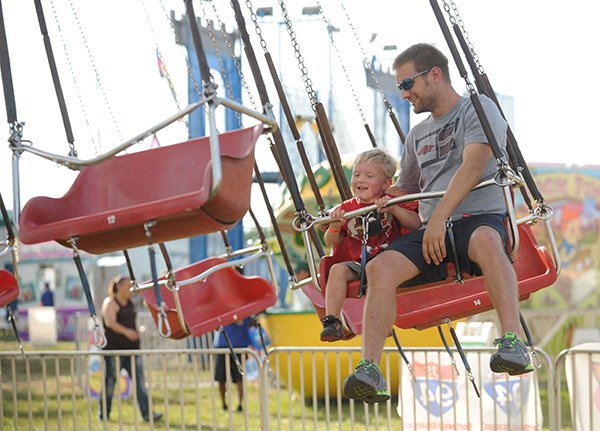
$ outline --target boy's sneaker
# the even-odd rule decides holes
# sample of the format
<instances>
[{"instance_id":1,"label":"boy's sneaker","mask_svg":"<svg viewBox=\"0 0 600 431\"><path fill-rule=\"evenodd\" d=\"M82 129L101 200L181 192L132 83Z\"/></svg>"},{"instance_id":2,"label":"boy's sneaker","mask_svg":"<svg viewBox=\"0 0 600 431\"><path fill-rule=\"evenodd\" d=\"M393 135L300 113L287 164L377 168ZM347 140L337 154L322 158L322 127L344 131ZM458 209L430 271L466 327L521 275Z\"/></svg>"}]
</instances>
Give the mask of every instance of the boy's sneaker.
<instances>
[{"instance_id":1,"label":"boy's sneaker","mask_svg":"<svg viewBox=\"0 0 600 431\"><path fill-rule=\"evenodd\" d=\"M347 377L344 382L344 395L349 398L356 400L363 401L371 404L379 402L385 402L391 398L383 375L376 364L372 361L363 359L359 363L354 373Z\"/></svg>"},{"instance_id":2,"label":"boy's sneaker","mask_svg":"<svg viewBox=\"0 0 600 431\"><path fill-rule=\"evenodd\" d=\"M507 332L502 338L497 338L494 342L494 346L498 346L498 351L491 356L490 361L490 367L493 372L500 373L506 372L510 375L518 375L528 373L533 371L529 354L527 348L521 339L511 332Z\"/></svg>"},{"instance_id":3,"label":"boy's sneaker","mask_svg":"<svg viewBox=\"0 0 600 431\"><path fill-rule=\"evenodd\" d=\"M328 315L322 319L323 329L320 335L320 340L324 342L331 342L341 340L343 337L343 332L342 325L341 321L332 315Z\"/></svg>"}]
</instances>

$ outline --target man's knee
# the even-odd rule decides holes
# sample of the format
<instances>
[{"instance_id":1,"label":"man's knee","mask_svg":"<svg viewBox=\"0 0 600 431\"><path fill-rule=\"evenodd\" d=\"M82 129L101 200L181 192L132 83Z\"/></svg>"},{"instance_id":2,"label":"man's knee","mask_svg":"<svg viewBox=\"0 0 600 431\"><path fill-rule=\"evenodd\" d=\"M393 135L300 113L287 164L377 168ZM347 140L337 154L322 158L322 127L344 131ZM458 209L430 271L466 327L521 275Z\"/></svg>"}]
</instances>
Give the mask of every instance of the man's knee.
<instances>
[{"instance_id":1,"label":"man's knee","mask_svg":"<svg viewBox=\"0 0 600 431\"><path fill-rule=\"evenodd\" d=\"M380 254L366 264L366 273L370 288L386 288L388 285L395 289L400 284L413 276L406 273L406 269L411 266L414 267L412 263L400 253L393 251L388 251Z\"/></svg>"},{"instance_id":2,"label":"man's knee","mask_svg":"<svg viewBox=\"0 0 600 431\"><path fill-rule=\"evenodd\" d=\"M492 253L500 254L504 254L504 245L501 236L496 230L489 226L484 225L477 228L472 234L469 241L468 253L471 260L478 262L483 258L489 258Z\"/></svg>"},{"instance_id":3,"label":"man's knee","mask_svg":"<svg viewBox=\"0 0 600 431\"><path fill-rule=\"evenodd\" d=\"M388 253L382 253L377 256L368 262L365 269L368 277L376 277L377 275L381 275L388 272L391 268L389 267L391 262L389 258L389 253L387 257L386 254Z\"/></svg>"}]
</instances>

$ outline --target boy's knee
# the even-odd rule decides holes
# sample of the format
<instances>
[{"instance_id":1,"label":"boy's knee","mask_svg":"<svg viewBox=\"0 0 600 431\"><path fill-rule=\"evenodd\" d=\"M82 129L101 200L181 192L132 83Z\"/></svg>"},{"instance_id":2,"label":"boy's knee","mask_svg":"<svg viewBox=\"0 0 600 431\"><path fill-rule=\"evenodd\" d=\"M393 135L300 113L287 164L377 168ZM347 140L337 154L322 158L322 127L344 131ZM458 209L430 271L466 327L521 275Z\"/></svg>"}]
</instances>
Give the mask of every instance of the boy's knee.
<instances>
[{"instance_id":1,"label":"boy's knee","mask_svg":"<svg viewBox=\"0 0 600 431\"><path fill-rule=\"evenodd\" d=\"M336 263L330 267L329 274L329 278L336 278L334 279L344 278L344 276L349 269L347 265L344 263Z\"/></svg>"}]
</instances>

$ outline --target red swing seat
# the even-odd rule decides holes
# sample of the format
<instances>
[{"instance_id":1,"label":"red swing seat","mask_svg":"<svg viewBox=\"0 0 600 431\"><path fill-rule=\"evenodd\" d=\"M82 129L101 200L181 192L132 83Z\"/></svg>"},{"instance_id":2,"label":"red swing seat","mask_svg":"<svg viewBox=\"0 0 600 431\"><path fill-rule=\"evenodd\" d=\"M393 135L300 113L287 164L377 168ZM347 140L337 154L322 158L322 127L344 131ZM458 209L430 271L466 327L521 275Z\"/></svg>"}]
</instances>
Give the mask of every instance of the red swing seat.
<instances>
[{"instance_id":1,"label":"red swing seat","mask_svg":"<svg viewBox=\"0 0 600 431\"><path fill-rule=\"evenodd\" d=\"M164 285L160 286L161 294L166 306L167 317L172 331L170 338L179 339L189 335L198 336L217 329L222 325L228 325L249 316L263 311L276 303L277 296L272 284L263 278L254 276L244 276L233 267L226 267L216 271L203 280L180 287L178 292L179 300L186 328L182 327L178 317L175 300L172 292ZM190 279L213 267L227 262L227 260L219 257L213 257L195 263L175 271L175 280L185 280ZM153 288L148 288L140 291L152 315L154 321L158 326L158 316L159 310ZM165 279L164 275L161 280Z\"/></svg>"},{"instance_id":2,"label":"red swing seat","mask_svg":"<svg viewBox=\"0 0 600 431\"><path fill-rule=\"evenodd\" d=\"M0 269L0 307L4 307L18 298L19 294L19 288L18 283L16 279L12 273L4 269Z\"/></svg>"},{"instance_id":3,"label":"red swing seat","mask_svg":"<svg viewBox=\"0 0 600 431\"><path fill-rule=\"evenodd\" d=\"M397 315L395 325L403 329L423 329L441 324L444 319L456 320L493 309L493 306L485 288L483 277L464 274L464 284L454 283L455 267L449 263L448 268L448 278L438 282L398 289L397 294ZM554 283L558 276L554 262L546 248L538 245L529 225L523 223L519 226L520 246L514 258L514 267L517 275L520 301L528 299L531 294ZM349 282L347 297L343 307L344 316L350 329L357 334L362 333L362 317L365 298L356 298L360 285L359 281ZM320 283L322 287L322 298L325 294L327 277L330 267L335 263L348 260L344 238L331 255L322 258L320 264Z\"/></svg>"},{"instance_id":4,"label":"red swing seat","mask_svg":"<svg viewBox=\"0 0 600 431\"><path fill-rule=\"evenodd\" d=\"M203 137L177 144L110 158L92 166L83 167L69 191L61 198L37 197L30 200L23 209L20 221L20 238L23 243L32 244L54 240L68 247L70 237L78 237L77 247L90 253L99 254L141 246L148 243L144 228L146 222L156 220L157 224L151 228L153 242L162 242L229 229L246 213L250 206L250 193L254 163L254 149L256 141L263 131L262 124L252 127L219 134L223 178L218 192L211 196L212 181L209 137Z\"/></svg>"}]
</instances>

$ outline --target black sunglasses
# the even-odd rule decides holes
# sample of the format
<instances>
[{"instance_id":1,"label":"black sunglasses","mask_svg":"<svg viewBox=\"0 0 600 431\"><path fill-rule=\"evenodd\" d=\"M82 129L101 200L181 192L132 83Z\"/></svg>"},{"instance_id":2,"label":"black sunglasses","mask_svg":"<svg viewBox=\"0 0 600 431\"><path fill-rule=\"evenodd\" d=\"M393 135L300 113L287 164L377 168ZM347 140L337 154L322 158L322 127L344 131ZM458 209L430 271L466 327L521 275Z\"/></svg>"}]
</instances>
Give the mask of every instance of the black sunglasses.
<instances>
[{"instance_id":1,"label":"black sunglasses","mask_svg":"<svg viewBox=\"0 0 600 431\"><path fill-rule=\"evenodd\" d=\"M397 87L400 91L404 90L408 91L409 90L413 87L414 83L414 79L419 76L426 74L432 70L432 68L429 68L414 75L410 77L403 79L399 84L398 82Z\"/></svg>"}]
</instances>

